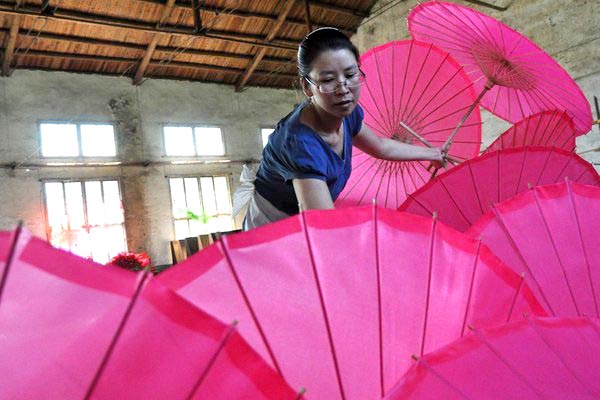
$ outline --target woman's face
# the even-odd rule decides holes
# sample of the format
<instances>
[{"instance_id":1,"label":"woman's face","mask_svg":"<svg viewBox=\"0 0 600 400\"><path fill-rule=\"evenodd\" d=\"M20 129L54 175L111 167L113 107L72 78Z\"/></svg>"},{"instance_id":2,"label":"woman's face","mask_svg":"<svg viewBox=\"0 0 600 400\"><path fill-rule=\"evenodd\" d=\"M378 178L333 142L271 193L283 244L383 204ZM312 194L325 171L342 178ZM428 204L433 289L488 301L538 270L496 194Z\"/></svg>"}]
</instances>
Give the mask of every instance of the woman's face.
<instances>
[{"instance_id":1,"label":"woman's face","mask_svg":"<svg viewBox=\"0 0 600 400\"><path fill-rule=\"evenodd\" d=\"M320 53L313 62L311 71L309 75L310 82L303 80L304 93L309 97L314 105L339 118L342 118L351 114L357 104L360 94L361 86L355 86L348 87L346 79L357 76L360 73L358 64L354 55L350 50L344 49L339 49L335 50L330 50ZM317 86L334 86L337 85L334 91L330 93L322 93Z\"/></svg>"}]
</instances>

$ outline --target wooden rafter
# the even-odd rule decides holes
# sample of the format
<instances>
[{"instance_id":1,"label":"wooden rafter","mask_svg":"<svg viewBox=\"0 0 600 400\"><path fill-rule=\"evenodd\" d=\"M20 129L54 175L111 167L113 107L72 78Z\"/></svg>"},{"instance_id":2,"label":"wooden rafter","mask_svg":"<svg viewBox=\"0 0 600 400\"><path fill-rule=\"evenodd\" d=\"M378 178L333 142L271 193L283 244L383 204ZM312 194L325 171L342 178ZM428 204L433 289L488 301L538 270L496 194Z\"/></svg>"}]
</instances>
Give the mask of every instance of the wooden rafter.
<instances>
[{"instance_id":1,"label":"wooden rafter","mask_svg":"<svg viewBox=\"0 0 600 400\"><path fill-rule=\"evenodd\" d=\"M135 73L133 81L134 85L138 85L142 83L143 77L155 51L157 45L161 35L155 34L149 43L143 58ZM155 28L159 28L168 18L172 13L175 2L175 0L168 0L164 7L158 22Z\"/></svg>"},{"instance_id":2,"label":"wooden rafter","mask_svg":"<svg viewBox=\"0 0 600 400\"><path fill-rule=\"evenodd\" d=\"M137 59L132 58L109 56L102 56L87 54L55 52L47 51L29 50L28 55L34 57L59 58L66 59L90 61L94 60L104 62L127 63L133 64L137 62ZM172 61L167 64L163 64L158 60L151 60L148 65L155 66L160 66L168 68L181 69L194 69L212 72L221 72L239 75L246 70L242 68L226 67L216 65L199 63L176 61ZM296 74L282 72L274 73L271 71L255 71L255 75L262 77L274 76L286 78L294 78Z\"/></svg>"},{"instance_id":3,"label":"wooden rafter","mask_svg":"<svg viewBox=\"0 0 600 400\"><path fill-rule=\"evenodd\" d=\"M118 48L138 50L146 50L148 46L146 45L114 40L108 40L72 35L65 35L52 33L30 29L21 29L18 34L25 35L29 35L38 39L38 41L43 40L61 41L75 43L88 44L100 46L108 46L114 48ZM229 59L237 61L249 61L254 57L250 55L227 52L191 48L187 48L186 55L215 57ZM275 63L289 63L293 58L275 57L268 57L264 56L263 61ZM177 50L177 47L156 45L155 52L162 52L171 53ZM9 34L9 29L0 28L0 33L4 33Z\"/></svg>"},{"instance_id":4,"label":"wooden rafter","mask_svg":"<svg viewBox=\"0 0 600 400\"><path fill-rule=\"evenodd\" d=\"M309 33L312 32L313 28L311 15L310 10L310 5L309 0L304 0L304 5L305 17L307 29Z\"/></svg>"},{"instance_id":5,"label":"wooden rafter","mask_svg":"<svg viewBox=\"0 0 600 400\"><path fill-rule=\"evenodd\" d=\"M270 29L265 41L269 42L273 40L279 32L292 8L295 4L295 0L286 0L277 20L274 24L274 26ZM264 57L266 52L266 48L259 48L253 59L236 86L236 90L239 91L243 89L252 74Z\"/></svg>"},{"instance_id":6,"label":"wooden rafter","mask_svg":"<svg viewBox=\"0 0 600 400\"><path fill-rule=\"evenodd\" d=\"M21 16L16 15L13 19L10 29L7 44L4 53L2 65L2 76L9 76L11 73L11 66L13 59L16 42L18 36L21 19Z\"/></svg>"},{"instance_id":7,"label":"wooden rafter","mask_svg":"<svg viewBox=\"0 0 600 400\"><path fill-rule=\"evenodd\" d=\"M179 36L185 39L192 37L207 38L240 44L284 50L295 50L297 47L297 42L288 40L279 40L275 42L267 42L263 40L260 35L244 34L235 32L211 30L211 33L205 33L195 34L192 29L173 26L161 25L158 29L153 24L135 20L111 17L61 9L52 15L44 16L47 19L60 22L68 22L96 26L101 26L138 31L148 33ZM17 10L14 9L14 3L10 3L4 0L0 0L0 15L19 15L39 17L39 10L23 7Z\"/></svg>"}]
</instances>

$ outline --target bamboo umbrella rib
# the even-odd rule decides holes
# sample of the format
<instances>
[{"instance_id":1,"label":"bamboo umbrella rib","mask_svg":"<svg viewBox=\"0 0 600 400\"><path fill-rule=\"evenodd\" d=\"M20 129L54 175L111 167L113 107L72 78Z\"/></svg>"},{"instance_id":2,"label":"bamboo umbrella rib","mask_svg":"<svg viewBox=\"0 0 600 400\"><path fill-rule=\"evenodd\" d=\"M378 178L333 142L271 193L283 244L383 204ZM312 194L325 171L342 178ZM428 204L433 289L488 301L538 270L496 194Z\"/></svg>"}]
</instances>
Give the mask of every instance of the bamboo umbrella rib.
<instances>
[{"instance_id":1,"label":"bamboo umbrella rib","mask_svg":"<svg viewBox=\"0 0 600 400\"><path fill-rule=\"evenodd\" d=\"M381 126L385 126L386 131L387 135L385 136L391 136L391 132L393 132L393 128L388 119L384 114L377 100L378 98L373 93L369 84L366 84L367 91L370 96L372 100L372 103L375 107L379 115L379 120L370 110L370 108L366 108L366 110L373 119ZM382 94L383 92L383 85L380 78L381 77L380 73L377 77L381 86ZM376 67L379 73L379 64L377 57L375 52Z\"/></svg>"},{"instance_id":2,"label":"bamboo umbrella rib","mask_svg":"<svg viewBox=\"0 0 600 400\"><path fill-rule=\"evenodd\" d=\"M470 160L466 161L466 165L469 171L469 175L471 179L472 187L476 195L476 197L478 204L480 208L481 216L485 213L483 205L481 201L481 197L478 190L475 180Z\"/></svg>"},{"instance_id":3,"label":"bamboo umbrella rib","mask_svg":"<svg viewBox=\"0 0 600 400\"><path fill-rule=\"evenodd\" d=\"M549 228L547 219L541 207L537 193L534 189L532 192L536 205L538 211L542 219L544 228L546 232L548 238L552 246L554 256L555 256L560 268L563 278L568 290L576 312L577 316L581 316L581 313L574 295L573 289L570 282L565 269L564 264L558 252L554 238Z\"/></svg>"},{"instance_id":4,"label":"bamboo umbrella rib","mask_svg":"<svg viewBox=\"0 0 600 400\"><path fill-rule=\"evenodd\" d=\"M370 165L363 173L354 183L352 187L347 191L342 199L342 200L346 198L356 187L358 184L375 165L376 164L381 163L381 160L369 158L368 157L366 161L370 161L371 163Z\"/></svg>"},{"instance_id":5,"label":"bamboo umbrella rib","mask_svg":"<svg viewBox=\"0 0 600 400\"><path fill-rule=\"evenodd\" d=\"M300 219L307 247L315 283L318 294L321 309L325 324L331 353L334 365L339 391L343 400L346 398L340 372L338 360L331 330L331 326L328 315L319 276L317 269L311 242L306 222L305 212L301 212Z\"/></svg>"},{"instance_id":6,"label":"bamboo umbrella rib","mask_svg":"<svg viewBox=\"0 0 600 400\"><path fill-rule=\"evenodd\" d=\"M552 154L552 152L548 152L548 154L545 161L544 166L540 169L540 173L538 177L534 186L538 186L541 179L545 170L546 170L549 160Z\"/></svg>"},{"instance_id":7,"label":"bamboo umbrella rib","mask_svg":"<svg viewBox=\"0 0 600 400\"><path fill-rule=\"evenodd\" d=\"M432 219L433 223L432 224L430 246L429 250L428 269L428 276L427 280L425 306L423 326L421 341L420 356L423 356L425 347L425 343L427 330L427 326L429 310L431 294L431 286L433 266L433 256L435 240L436 235L437 219L434 214L434 216Z\"/></svg>"},{"instance_id":8,"label":"bamboo umbrella rib","mask_svg":"<svg viewBox=\"0 0 600 400\"><path fill-rule=\"evenodd\" d=\"M380 258L379 240L378 217L377 205L374 202L372 209L372 218L374 237L375 262L377 286L377 290L376 295L377 295L378 329L378 340L379 362L379 377L381 396L383 399L385 386L384 383L384 363L383 340L382 302L382 284Z\"/></svg>"},{"instance_id":9,"label":"bamboo umbrella rib","mask_svg":"<svg viewBox=\"0 0 600 400\"><path fill-rule=\"evenodd\" d=\"M482 243L480 239L477 242L477 248L476 253L474 259L473 265L467 298L467 299L461 332L461 337L464 336L465 330L467 326L467 322L468 316L470 309L472 298L473 289L477 270L478 262L480 258L480 252Z\"/></svg>"},{"instance_id":10,"label":"bamboo umbrella rib","mask_svg":"<svg viewBox=\"0 0 600 400\"><path fill-rule=\"evenodd\" d=\"M418 70L415 80L411 86L409 96L406 101L406 105L402 113L403 116L410 115L409 108L411 104L415 90L421 78L425 63L429 57L431 50L431 46L430 46ZM412 54L413 42L411 42L411 50L409 53L409 60L408 62L410 66L410 58Z\"/></svg>"},{"instance_id":11,"label":"bamboo umbrella rib","mask_svg":"<svg viewBox=\"0 0 600 400\"><path fill-rule=\"evenodd\" d=\"M583 238L583 234L581 228L579 213L577 209L572 191L571 183L567 179L566 185L571 207L573 211L574 216L577 229L579 242L585 262L587 272L591 291L597 318L599 318L600 314L597 297L594 286L594 281L592 277L591 266Z\"/></svg>"},{"instance_id":12,"label":"bamboo umbrella rib","mask_svg":"<svg viewBox=\"0 0 600 400\"><path fill-rule=\"evenodd\" d=\"M391 108L388 106L386 92L384 89L383 80L381 79L382 75L380 69L380 64L378 55L378 51L373 54L377 71L377 79L380 87L381 93L381 98L383 99L385 110L387 111ZM369 93L373 98L373 102L382 118L388 123L388 127L390 135L390 137L393 132L395 125L392 121L389 120L389 112L387 116L388 117L384 117L377 101L376 101L369 88ZM393 93L393 86L392 91Z\"/></svg>"},{"instance_id":13,"label":"bamboo umbrella rib","mask_svg":"<svg viewBox=\"0 0 600 400\"><path fill-rule=\"evenodd\" d=\"M364 198L374 182L376 177L378 176L380 169L386 165L386 161L382 160L379 160L377 168L373 174L372 173L371 178L367 186L364 190L358 202L358 205L361 205Z\"/></svg>"},{"instance_id":14,"label":"bamboo umbrella rib","mask_svg":"<svg viewBox=\"0 0 600 400\"><path fill-rule=\"evenodd\" d=\"M16 253L17 246L22 233L23 222L19 221L13 235L10 245L5 264L2 274L0 282L0 307L2 303L1 301L3 293L7 282L10 270L13 264Z\"/></svg>"},{"instance_id":15,"label":"bamboo umbrella rib","mask_svg":"<svg viewBox=\"0 0 600 400\"><path fill-rule=\"evenodd\" d=\"M467 224L472 226L473 222L469 220L458 205L452 194L444 182L444 181L443 177L440 177L439 181L442 187L443 188L450 199L453 205Z\"/></svg>"},{"instance_id":16,"label":"bamboo umbrella rib","mask_svg":"<svg viewBox=\"0 0 600 400\"><path fill-rule=\"evenodd\" d=\"M417 363L421 365L441 382L453 391L456 395L461 397L462 399L469 400L476 400L470 398L464 393L454 384L440 373L433 368L422 358L416 358L416 356L412 357L417 359Z\"/></svg>"},{"instance_id":17,"label":"bamboo umbrella rib","mask_svg":"<svg viewBox=\"0 0 600 400\"><path fill-rule=\"evenodd\" d=\"M513 195L515 196L519 193L519 189L521 185L522 175L524 170L525 162L526 161L529 149L525 148L524 154L522 158L521 165L519 170L519 174L516 186L515 187L515 191Z\"/></svg>"},{"instance_id":18,"label":"bamboo umbrella rib","mask_svg":"<svg viewBox=\"0 0 600 400\"><path fill-rule=\"evenodd\" d=\"M516 290L512 301L509 310L507 318L505 322L507 323L510 321L519 294L524 284L524 274L523 272L520 276L520 280Z\"/></svg>"}]
</instances>

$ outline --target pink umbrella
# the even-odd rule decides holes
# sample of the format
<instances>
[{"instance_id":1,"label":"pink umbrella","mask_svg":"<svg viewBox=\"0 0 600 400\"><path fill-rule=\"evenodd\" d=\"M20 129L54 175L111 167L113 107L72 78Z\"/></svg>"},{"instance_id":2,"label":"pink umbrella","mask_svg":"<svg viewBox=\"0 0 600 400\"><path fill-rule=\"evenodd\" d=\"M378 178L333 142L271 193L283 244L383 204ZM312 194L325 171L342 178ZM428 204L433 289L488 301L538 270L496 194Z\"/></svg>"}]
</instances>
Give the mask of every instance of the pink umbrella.
<instances>
[{"instance_id":1,"label":"pink umbrella","mask_svg":"<svg viewBox=\"0 0 600 400\"><path fill-rule=\"evenodd\" d=\"M529 146L550 146L568 151L574 151L576 146L575 139L576 135L576 131L571 118L565 112L551 111L545 111L522 120L518 122L497 138L484 152L490 152L507 148L511 148Z\"/></svg>"},{"instance_id":2,"label":"pink umbrella","mask_svg":"<svg viewBox=\"0 0 600 400\"><path fill-rule=\"evenodd\" d=\"M441 147L460 120L467 109L475 100L475 93L471 82L460 66L446 53L430 45L414 41L395 41L372 49L361 56L361 67L367 76L361 95L360 102L365 114L364 121L378 136L416 145ZM345 189L339 197L336 206L351 206L370 203L375 197L382 206L396 209L407 196L430 179L431 173L427 171L428 161L396 162L376 159L354 148L352 161L353 171ZM456 163L475 156L479 153L481 141L481 116L477 113L470 116L461 129L457 132L456 145L449 154Z\"/></svg>"},{"instance_id":3,"label":"pink umbrella","mask_svg":"<svg viewBox=\"0 0 600 400\"><path fill-rule=\"evenodd\" d=\"M0 398L101 399L189 399L194 398L229 399L233 396L257 399L295 398L295 394L283 381L241 338L234 330L209 316L156 282L146 283L148 274L137 274L115 267L104 267L52 247L40 240L23 233L17 243L5 275L0 310L0 372L4 382L0 386ZM6 234L0 237L5 242Z\"/></svg>"},{"instance_id":4,"label":"pink umbrella","mask_svg":"<svg viewBox=\"0 0 600 400\"><path fill-rule=\"evenodd\" d=\"M466 7L451 3L433 1L417 5L408 16L408 28L413 38L433 44L450 53L465 69L475 84L477 90L480 94L474 106L481 100L481 104L491 112L513 123L540 112L548 110L565 110L573 120L578 135L586 134L592 127L592 119L591 108L581 90L564 69L537 45L513 29L488 16Z\"/></svg>"},{"instance_id":5,"label":"pink umbrella","mask_svg":"<svg viewBox=\"0 0 600 400\"><path fill-rule=\"evenodd\" d=\"M600 186L600 177L593 167L574 153L559 149L543 147L522 147L491 152L468 161L439 176L414 193L397 210L423 215L431 215L436 212L440 220L458 230L465 231L496 203L508 199L532 186L561 182L567 177L575 182Z\"/></svg>"},{"instance_id":6,"label":"pink umbrella","mask_svg":"<svg viewBox=\"0 0 600 400\"><path fill-rule=\"evenodd\" d=\"M550 318L537 318L520 321L497 328L486 330L475 329L472 333L448 346L419 358L413 367L385 399L524 399L572 399L600 399L600 326L597 321L582 319Z\"/></svg>"},{"instance_id":7,"label":"pink umbrella","mask_svg":"<svg viewBox=\"0 0 600 400\"><path fill-rule=\"evenodd\" d=\"M363 207L308 212L240 234L224 236L222 240L156 278L222 321L239 320L240 334L294 387L306 387L308 397L320 399L364 399L381 397L410 365L410 354L433 350L461 336L469 325L490 326L521 318L524 313L540 313L540 307L518 275L508 271L485 247L433 219L372 207Z\"/></svg>"},{"instance_id":8,"label":"pink umbrella","mask_svg":"<svg viewBox=\"0 0 600 400\"><path fill-rule=\"evenodd\" d=\"M600 188L567 182L548 186L537 187L495 206L466 232L470 235L481 238L513 271L526 272L525 279L552 316L589 316L600 317L599 306L600 296Z\"/></svg>"}]
</instances>

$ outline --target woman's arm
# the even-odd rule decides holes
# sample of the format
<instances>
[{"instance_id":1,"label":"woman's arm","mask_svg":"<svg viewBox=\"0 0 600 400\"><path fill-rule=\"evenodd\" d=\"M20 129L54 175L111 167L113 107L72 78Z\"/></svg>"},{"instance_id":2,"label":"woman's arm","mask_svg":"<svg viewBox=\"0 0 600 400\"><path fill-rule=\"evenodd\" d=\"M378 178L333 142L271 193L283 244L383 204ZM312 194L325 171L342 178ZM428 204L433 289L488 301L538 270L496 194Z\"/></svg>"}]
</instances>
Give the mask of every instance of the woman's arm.
<instances>
[{"instance_id":1,"label":"woman's arm","mask_svg":"<svg viewBox=\"0 0 600 400\"><path fill-rule=\"evenodd\" d=\"M307 179L293 179L293 184L296 196L298 200L301 210L316 209L330 209L334 208L333 202L329 190L325 181L312 178Z\"/></svg>"},{"instance_id":2,"label":"woman's arm","mask_svg":"<svg viewBox=\"0 0 600 400\"><path fill-rule=\"evenodd\" d=\"M353 144L361 150L370 155L377 158L394 161L425 160L443 163L443 157L441 148L434 147L430 148L421 146L412 145L391 139L379 137L369 128L363 123L362 127L358 134L353 137Z\"/></svg>"}]
</instances>

